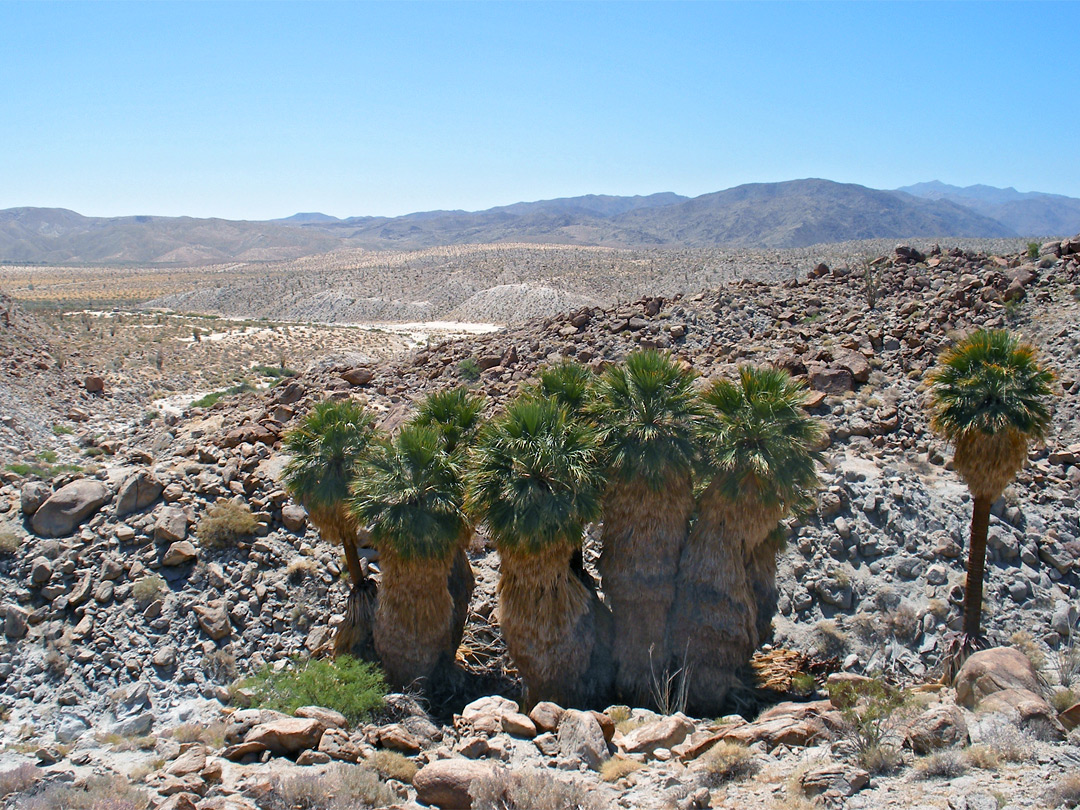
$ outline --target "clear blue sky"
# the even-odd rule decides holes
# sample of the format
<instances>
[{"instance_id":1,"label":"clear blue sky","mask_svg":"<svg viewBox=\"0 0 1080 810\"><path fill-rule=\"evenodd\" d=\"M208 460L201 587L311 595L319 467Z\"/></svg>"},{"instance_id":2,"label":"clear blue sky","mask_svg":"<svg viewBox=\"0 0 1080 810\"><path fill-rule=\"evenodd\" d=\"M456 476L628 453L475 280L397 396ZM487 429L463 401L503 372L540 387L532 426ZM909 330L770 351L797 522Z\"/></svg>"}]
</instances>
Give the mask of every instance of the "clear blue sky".
<instances>
[{"instance_id":1,"label":"clear blue sky","mask_svg":"<svg viewBox=\"0 0 1080 810\"><path fill-rule=\"evenodd\" d=\"M476 209L519 201L587 193L642 194L669 190L692 196L748 182L821 177L886 189L933 178L960 185L982 183L1080 196L1080 65L1074 52L1080 3L651 3L137 4L0 2L0 206L62 206L90 215L150 213L260 219L313 210L335 215L394 214L439 208Z\"/></svg>"}]
</instances>

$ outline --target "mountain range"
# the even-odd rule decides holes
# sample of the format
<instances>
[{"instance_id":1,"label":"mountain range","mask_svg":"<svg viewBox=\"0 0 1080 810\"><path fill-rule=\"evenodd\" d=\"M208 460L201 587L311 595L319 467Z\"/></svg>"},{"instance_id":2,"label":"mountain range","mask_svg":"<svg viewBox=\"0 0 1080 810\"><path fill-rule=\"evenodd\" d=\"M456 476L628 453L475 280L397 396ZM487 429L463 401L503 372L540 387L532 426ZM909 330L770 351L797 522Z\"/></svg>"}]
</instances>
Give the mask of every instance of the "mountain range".
<instances>
[{"instance_id":1,"label":"mountain range","mask_svg":"<svg viewBox=\"0 0 1080 810\"><path fill-rule=\"evenodd\" d=\"M457 210L420 212L397 217L355 217L342 219L315 212L265 222L154 216L86 217L66 209L14 208L0 211L0 262L67 264L114 264L147 263L191 265L233 261L269 261L318 254L343 248L414 249L443 245L511 242L606 246L623 248L728 246L784 248L870 238L945 237L999 237L1069 235L1080 231L1080 199L982 186L962 188L933 181L894 190L882 190L818 179L806 179L775 183L749 184L692 198L668 192L643 196L590 195L508 205L475 212Z\"/></svg>"}]
</instances>

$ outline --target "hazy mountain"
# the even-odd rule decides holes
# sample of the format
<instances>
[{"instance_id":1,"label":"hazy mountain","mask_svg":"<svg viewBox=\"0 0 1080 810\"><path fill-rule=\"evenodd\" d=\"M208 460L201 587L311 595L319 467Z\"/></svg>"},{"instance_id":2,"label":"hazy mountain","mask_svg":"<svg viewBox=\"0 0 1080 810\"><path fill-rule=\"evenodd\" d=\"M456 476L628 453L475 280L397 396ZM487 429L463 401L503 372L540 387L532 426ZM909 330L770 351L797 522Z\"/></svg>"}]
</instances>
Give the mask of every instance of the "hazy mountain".
<instances>
[{"instance_id":1,"label":"hazy mountain","mask_svg":"<svg viewBox=\"0 0 1080 810\"><path fill-rule=\"evenodd\" d=\"M922 188L923 196L814 179L746 185L690 199L671 193L631 197L591 195L502 206L482 211L428 211L397 217L357 217L341 219L318 213L300 213L284 219L263 222L144 216L108 218L85 217L64 209L19 208L0 211L0 261L60 263L152 263L203 264L237 260L256 261L294 258L348 247L413 249L452 244L515 242L626 247L661 246L707 247L721 245L800 247L821 243L875 238L938 237L1006 237L1035 230L1015 228L945 197L934 199L924 196L941 190ZM1003 207L1052 204L1038 196L1000 203ZM1078 223L1062 233L1080 232Z\"/></svg>"},{"instance_id":2,"label":"hazy mountain","mask_svg":"<svg viewBox=\"0 0 1080 810\"><path fill-rule=\"evenodd\" d=\"M1020 192L1011 187L1003 189L985 185L961 187L946 184L936 180L903 187L897 190L927 199L952 201L999 221L1021 236L1067 236L1080 231L1080 199L1061 195L1038 192Z\"/></svg>"}]
</instances>

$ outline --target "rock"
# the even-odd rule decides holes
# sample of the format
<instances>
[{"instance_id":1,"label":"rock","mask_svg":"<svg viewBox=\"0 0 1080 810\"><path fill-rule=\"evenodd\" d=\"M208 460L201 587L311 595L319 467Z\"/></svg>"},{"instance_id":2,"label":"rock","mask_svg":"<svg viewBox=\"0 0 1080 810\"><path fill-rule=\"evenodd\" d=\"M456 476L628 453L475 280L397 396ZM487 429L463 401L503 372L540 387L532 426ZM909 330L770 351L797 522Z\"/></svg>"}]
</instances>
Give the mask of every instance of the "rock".
<instances>
[{"instance_id":1,"label":"rock","mask_svg":"<svg viewBox=\"0 0 1080 810\"><path fill-rule=\"evenodd\" d=\"M348 733L339 728L331 727L326 729L319 742L318 750L326 754L333 759L349 762L355 762L361 757L361 748L352 741Z\"/></svg>"},{"instance_id":2,"label":"rock","mask_svg":"<svg viewBox=\"0 0 1080 810\"><path fill-rule=\"evenodd\" d=\"M41 587L51 579L53 572L52 565L49 559L43 556L38 556L31 561L30 572L31 583L35 586Z\"/></svg>"},{"instance_id":3,"label":"rock","mask_svg":"<svg viewBox=\"0 0 1080 810\"><path fill-rule=\"evenodd\" d=\"M470 723L484 715L491 715L500 716L509 713L516 713L520 710L516 702L498 695L494 695L478 699L466 705L461 712L461 717Z\"/></svg>"},{"instance_id":4,"label":"rock","mask_svg":"<svg viewBox=\"0 0 1080 810\"><path fill-rule=\"evenodd\" d=\"M302 766L324 764L331 761L331 757L327 754L323 752L315 750L305 750L299 754L296 761L297 765Z\"/></svg>"},{"instance_id":5,"label":"rock","mask_svg":"<svg viewBox=\"0 0 1080 810\"><path fill-rule=\"evenodd\" d=\"M842 764L828 764L808 769L799 780L805 795L812 797L826 792L848 798L869 785L869 773L865 770Z\"/></svg>"},{"instance_id":6,"label":"rock","mask_svg":"<svg viewBox=\"0 0 1080 810\"><path fill-rule=\"evenodd\" d=\"M623 737L620 747L627 753L651 755L657 748L664 748L669 749L683 742L693 728L693 724L684 717L671 716L646 724L635 729Z\"/></svg>"},{"instance_id":7,"label":"rock","mask_svg":"<svg viewBox=\"0 0 1080 810\"><path fill-rule=\"evenodd\" d=\"M60 743L65 744L69 744L73 743L89 730L89 725L80 717L68 714L63 716L57 725L55 733L56 740Z\"/></svg>"},{"instance_id":8,"label":"rock","mask_svg":"<svg viewBox=\"0 0 1080 810\"><path fill-rule=\"evenodd\" d=\"M310 718L318 720L327 728L332 728L347 729L349 725L347 718L339 712L319 706L304 706L299 708L293 713L295 717L306 718Z\"/></svg>"},{"instance_id":9,"label":"rock","mask_svg":"<svg viewBox=\"0 0 1080 810\"><path fill-rule=\"evenodd\" d=\"M422 742L400 724L395 723L380 728L378 732L379 743L382 747L409 755L418 754L422 748Z\"/></svg>"},{"instance_id":10,"label":"rock","mask_svg":"<svg viewBox=\"0 0 1080 810\"><path fill-rule=\"evenodd\" d=\"M195 605L193 609L196 615L199 625L208 636L217 642L231 634L231 626L228 614L224 604L221 600L215 600L206 605Z\"/></svg>"},{"instance_id":11,"label":"rock","mask_svg":"<svg viewBox=\"0 0 1080 810\"><path fill-rule=\"evenodd\" d=\"M929 708L911 722L907 729L905 742L917 755L927 755L937 748L964 746L968 740L968 729L962 712L957 706L950 704L942 704Z\"/></svg>"},{"instance_id":12,"label":"rock","mask_svg":"<svg viewBox=\"0 0 1080 810\"><path fill-rule=\"evenodd\" d=\"M901 244L895 247L894 252L897 258L906 261L918 263L926 260L926 256L918 250L910 246Z\"/></svg>"},{"instance_id":13,"label":"rock","mask_svg":"<svg viewBox=\"0 0 1080 810\"><path fill-rule=\"evenodd\" d=\"M248 732L244 739L244 743L256 743L264 746L276 755L295 755L305 750L317 748L325 728L322 723L313 718L285 718L257 725Z\"/></svg>"},{"instance_id":14,"label":"rock","mask_svg":"<svg viewBox=\"0 0 1080 810\"><path fill-rule=\"evenodd\" d=\"M71 535L82 522L108 501L110 493L107 487L99 481L91 479L79 479L64 486L52 494L33 514L31 525L35 533L42 537L62 537Z\"/></svg>"},{"instance_id":15,"label":"rock","mask_svg":"<svg viewBox=\"0 0 1080 810\"><path fill-rule=\"evenodd\" d=\"M234 745L228 746L222 750L220 756L231 761L237 762L251 756L256 755L269 750L267 746L259 742L243 742Z\"/></svg>"},{"instance_id":16,"label":"rock","mask_svg":"<svg viewBox=\"0 0 1080 810\"><path fill-rule=\"evenodd\" d=\"M186 540L177 542L173 542L168 548L162 558L162 564L166 566L178 566L187 564L196 561L198 557L197 551L192 543Z\"/></svg>"},{"instance_id":17,"label":"rock","mask_svg":"<svg viewBox=\"0 0 1080 810\"><path fill-rule=\"evenodd\" d=\"M126 737L135 737L147 735L153 727L154 721L154 713L148 710L136 713L132 716L116 722L109 727L110 734Z\"/></svg>"},{"instance_id":18,"label":"rock","mask_svg":"<svg viewBox=\"0 0 1080 810\"><path fill-rule=\"evenodd\" d=\"M170 796L162 803L157 806L157 810L197 810L200 795L187 792L179 792Z\"/></svg>"},{"instance_id":19,"label":"rock","mask_svg":"<svg viewBox=\"0 0 1080 810\"><path fill-rule=\"evenodd\" d=\"M281 512L282 522L286 529L297 534L302 534L306 531L308 514L304 507L296 504L289 504L282 507Z\"/></svg>"},{"instance_id":20,"label":"rock","mask_svg":"<svg viewBox=\"0 0 1080 810\"><path fill-rule=\"evenodd\" d=\"M413 785L416 790L418 802L448 810L470 810L472 802L469 790L471 783L496 774L501 767L494 763L463 758L452 758L432 762L419 769L413 780Z\"/></svg>"},{"instance_id":21,"label":"rock","mask_svg":"<svg viewBox=\"0 0 1080 810\"><path fill-rule=\"evenodd\" d=\"M556 730L563 713L563 708L552 702L544 701L535 705L529 713L529 717L535 725L538 731L543 732L550 732Z\"/></svg>"},{"instance_id":22,"label":"rock","mask_svg":"<svg viewBox=\"0 0 1080 810\"><path fill-rule=\"evenodd\" d=\"M20 494L20 505L22 513L28 516L33 515L48 498L52 495L53 490L48 484L42 481L32 481L23 485Z\"/></svg>"},{"instance_id":23,"label":"rock","mask_svg":"<svg viewBox=\"0 0 1080 810\"><path fill-rule=\"evenodd\" d=\"M850 371L845 368L830 367L828 368L812 370L809 374L809 383L811 388L829 394L842 394L854 389L854 380Z\"/></svg>"},{"instance_id":24,"label":"rock","mask_svg":"<svg viewBox=\"0 0 1080 810\"><path fill-rule=\"evenodd\" d=\"M565 710L558 727L559 756L573 764L583 763L592 770L598 770L600 765L608 756L607 744L600 724L591 713L574 710Z\"/></svg>"},{"instance_id":25,"label":"rock","mask_svg":"<svg viewBox=\"0 0 1080 810\"><path fill-rule=\"evenodd\" d=\"M971 710L986 697L998 691L1009 689L1022 689L1037 694L1040 690L1038 676L1030 660L1015 648L999 647L977 652L968 658L957 675L954 682L957 703Z\"/></svg>"},{"instance_id":26,"label":"rock","mask_svg":"<svg viewBox=\"0 0 1080 810\"><path fill-rule=\"evenodd\" d=\"M374 373L371 369L364 367L357 367L341 373L341 378L353 386L363 386L369 384L374 377Z\"/></svg>"},{"instance_id":27,"label":"rock","mask_svg":"<svg viewBox=\"0 0 1080 810\"><path fill-rule=\"evenodd\" d=\"M175 645L170 644L157 649L152 656L151 663L155 666L161 668L170 668L175 665L177 652Z\"/></svg>"},{"instance_id":28,"label":"rock","mask_svg":"<svg viewBox=\"0 0 1080 810\"><path fill-rule=\"evenodd\" d=\"M1078 702L1060 712L1058 718L1064 728L1070 731L1080 726L1080 702Z\"/></svg>"},{"instance_id":29,"label":"rock","mask_svg":"<svg viewBox=\"0 0 1080 810\"><path fill-rule=\"evenodd\" d=\"M157 501L161 496L165 486L147 470L139 470L126 478L121 485L116 498L116 516L120 518L134 512L143 510Z\"/></svg>"},{"instance_id":30,"label":"rock","mask_svg":"<svg viewBox=\"0 0 1080 810\"><path fill-rule=\"evenodd\" d=\"M206 747L200 744L192 744L175 760L164 770L167 774L179 777L201 772L207 764Z\"/></svg>"},{"instance_id":31,"label":"rock","mask_svg":"<svg viewBox=\"0 0 1080 810\"><path fill-rule=\"evenodd\" d=\"M501 718L503 731L513 736L531 739L535 737L537 733L537 728L534 722L527 716L518 712L503 714Z\"/></svg>"},{"instance_id":32,"label":"rock","mask_svg":"<svg viewBox=\"0 0 1080 810\"><path fill-rule=\"evenodd\" d=\"M177 507L164 507L160 512L154 526L154 536L156 541L171 543L186 540L188 524L187 517L183 510Z\"/></svg>"},{"instance_id":33,"label":"rock","mask_svg":"<svg viewBox=\"0 0 1080 810\"><path fill-rule=\"evenodd\" d=\"M835 712L830 702L826 700L806 703L781 703L761 714L755 722L738 726L724 733L724 739L751 745L761 741L769 751L779 745L805 747L829 738L828 731L824 718L835 716Z\"/></svg>"},{"instance_id":34,"label":"rock","mask_svg":"<svg viewBox=\"0 0 1080 810\"><path fill-rule=\"evenodd\" d=\"M847 370L851 375L852 379L857 383L866 383L870 377L871 368L866 358L861 353L853 351L844 351L837 354L834 358L833 365L838 368Z\"/></svg>"},{"instance_id":35,"label":"rock","mask_svg":"<svg viewBox=\"0 0 1080 810\"><path fill-rule=\"evenodd\" d=\"M1050 736L1059 741L1064 739L1064 730L1058 720L1057 713L1040 695L1025 689L1004 689L990 694L979 702L977 707L980 712L998 712L1014 717L1021 729L1037 727L1041 734Z\"/></svg>"},{"instance_id":36,"label":"rock","mask_svg":"<svg viewBox=\"0 0 1080 810\"><path fill-rule=\"evenodd\" d=\"M84 380L84 388L87 393L98 395L103 394L105 385L103 378L97 375L87 375Z\"/></svg>"}]
</instances>

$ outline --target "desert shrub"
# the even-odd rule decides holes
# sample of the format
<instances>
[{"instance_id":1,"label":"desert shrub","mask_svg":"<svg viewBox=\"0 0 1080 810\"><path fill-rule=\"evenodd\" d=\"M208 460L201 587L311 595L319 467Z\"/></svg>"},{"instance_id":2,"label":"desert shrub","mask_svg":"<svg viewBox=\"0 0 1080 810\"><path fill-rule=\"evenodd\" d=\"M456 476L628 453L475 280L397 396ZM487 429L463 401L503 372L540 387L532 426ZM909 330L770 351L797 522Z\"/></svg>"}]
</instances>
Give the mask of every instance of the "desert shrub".
<instances>
[{"instance_id":1,"label":"desert shrub","mask_svg":"<svg viewBox=\"0 0 1080 810\"><path fill-rule=\"evenodd\" d=\"M1010 638L1010 644L1026 656L1037 671L1043 671L1048 663L1044 652L1031 634L1025 631L1019 631L1012 634Z\"/></svg>"},{"instance_id":2,"label":"desert shrub","mask_svg":"<svg viewBox=\"0 0 1080 810\"><path fill-rule=\"evenodd\" d=\"M1038 259L1039 257L1040 243L1032 241L1028 243L1027 248L1027 254L1028 258L1033 259Z\"/></svg>"},{"instance_id":3,"label":"desert shrub","mask_svg":"<svg viewBox=\"0 0 1080 810\"><path fill-rule=\"evenodd\" d=\"M290 776L276 776L273 780L269 792L260 799L260 806L266 810L357 810L390 806L396 798L370 767L337 763L321 774L302 774Z\"/></svg>"},{"instance_id":4,"label":"desert shrub","mask_svg":"<svg viewBox=\"0 0 1080 810\"><path fill-rule=\"evenodd\" d=\"M903 739L903 728L911 702L904 691L881 680L872 680L857 684L846 682L828 684L828 690L831 702L840 709L842 720L840 735L862 767L874 774L889 773L902 762L900 749Z\"/></svg>"},{"instance_id":5,"label":"desert shrub","mask_svg":"<svg viewBox=\"0 0 1080 810\"><path fill-rule=\"evenodd\" d=\"M309 557L297 557L290 562L286 569L286 575L290 583L294 585L299 585L308 576L313 576L318 573L319 567L317 561Z\"/></svg>"},{"instance_id":6,"label":"desert shrub","mask_svg":"<svg viewBox=\"0 0 1080 810\"><path fill-rule=\"evenodd\" d=\"M610 804L596 791L590 791L589 787L580 783L562 781L545 771L534 769L516 771L500 771L490 776L474 781L470 787L473 810L608 810Z\"/></svg>"},{"instance_id":7,"label":"desert shrub","mask_svg":"<svg viewBox=\"0 0 1080 810\"><path fill-rule=\"evenodd\" d=\"M199 399L192 402L190 406L200 408L207 408L211 407L221 399L226 396L231 396L254 391L254 387L248 381L243 381L237 385L215 392L206 395Z\"/></svg>"},{"instance_id":8,"label":"desert shrub","mask_svg":"<svg viewBox=\"0 0 1080 810\"><path fill-rule=\"evenodd\" d=\"M757 767L752 754L745 745L729 741L720 741L700 758L703 780L707 787L717 787L724 783L743 779L755 774Z\"/></svg>"},{"instance_id":9,"label":"desert shrub","mask_svg":"<svg viewBox=\"0 0 1080 810\"><path fill-rule=\"evenodd\" d=\"M630 719L632 712L629 706L622 705L614 705L606 709L605 713L613 723L617 724Z\"/></svg>"},{"instance_id":10,"label":"desert shrub","mask_svg":"<svg viewBox=\"0 0 1080 810\"><path fill-rule=\"evenodd\" d=\"M203 657L203 668L215 682L225 684L232 682L237 676L236 659L234 654L226 649L218 649Z\"/></svg>"},{"instance_id":11,"label":"desert shrub","mask_svg":"<svg viewBox=\"0 0 1080 810\"><path fill-rule=\"evenodd\" d=\"M400 753L387 750L377 750L370 762L380 776L385 779L393 779L410 785L418 770L418 766L411 760Z\"/></svg>"},{"instance_id":12,"label":"desert shrub","mask_svg":"<svg viewBox=\"0 0 1080 810\"><path fill-rule=\"evenodd\" d=\"M223 548L241 538L252 535L259 524L247 505L234 499L220 502L209 508L197 524L196 535L201 544L210 548Z\"/></svg>"},{"instance_id":13,"label":"desert shrub","mask_svg":"<svg viewBox=\"0 0 1080 810\"><path fill-rule=\"evenodd\" d=\"M1033 755L1032 739L1026 735L1012 722L1003 716L990 716L985 719L982 726L981 744L993 749L1001 760L1016 763L1028 761Z\"/></svg>"},{"instance_id":14,"label":"desert shrub","mask_svg":"<svg viewBox=\"0 0 1080 810\"><path fill-rule=\"evenodd\" d=\"M909 604L901 603L896 609L886 616L886 625L890 634L900 642L909 643L916 639L921 631L921 621L915 610Z\"/></svg>"},{"instance_id":15,"label":"desert shrub","mask_svg":"<svg viewBox=\"0 0 1080 810\"><path fill-rule=\"evenodd\" d=\"M160 576L156 574L152 574L139 579L132 585L132 594L137 604L141 607L145 607L159 598L166 588L165 580Z\"/></svg>"},{"instance_id":16,"label":"desert shrub","mask_svg":"<svg viewBox=\"0 0 1080 810\"><path fill-rule=\"evenodd\" d=\"M1080 697L1070 689L1057 689L1051 696L1049 702L1058 713L1064 711L1079 701Z\"/></svg>"},{"instance_id":17,"label":"desert shrub","mask_svg":"<svg viewBox=\"0 0 1080 810\"><path fill-rule=\"evenodd\" d=\"M1080 773L1073 773L1060 778L1050 790L1047 795L1047 802L1050 807L1057 808L1061 807L1068 808L1075 808L1080 806Z\"/></svg>"},{"instance_id":18,"label":"desert shrub","mask_svg":"<svg viewBox=\"0 0 1080 810\"><path fill-rule=\"evenodd\" d=\"M1051 657L1051 667L1059 685L1068 690L1080 682L1080 629L1070 626L1068 636L1060 642L1059 646L1053 653Z\"/></svg>"},{"instance_id":19,"label":"desert shrub","mask_svg":"<svg viewBox=\"0 0 1080 810\"><path fill-rule=\"evenodd\" d=\"M23 763L12 769L0 773L0 797L15 793L25 792L41 775L41 771L35 766L29 763Z\"/></svg>"},{"instance_id":20,"label":"desert shrub","mask_svg":"<svg viewBox=\"0 0 1080 810\"><path fill-rule=\"evenodd\" d=\"M458 370L461 377L468 381L473 382L479 379L481 374L481 370L478 361L473 357L467 357L458 363Z\"/></svg>"},{"instance_id":21,"label":"desert shrub","mask_svg":"<svg viewBox=\"0 0 1080 810\"><path fill-rule=\"evenodd\" d=\"M347 656L340 656L333 660L309 660L305 662L294 661L291 666L279 672L268 665L241 685L253 691L253 705L290 713L305 705L318 705L340 712L352 723L361 722L382 706L386 688L384 677L375 665Z\"/></svg>"},{"instance_id":22,"label":"desert shrub","mask_svg":"<svg viewBox=\"0 0 1080 810\"><path fill-rule=\"evenodd\" d=\"M969 763L962 753L951 749L936 752L916 761L915 766L915 777L922 780L937 778L953 779L960 776L968 770Z\"/></svg>"},{"instance_id":23,"label":"desert shrub","mask_svg":"<svg viewBox=\"0 0 1080 810\"><path fill-rule=\"evenodd\" d=\"M818 622L815 626L815 648L822 657L839 657L846 653L849 645L849 640L836 621L827 619Z\"/></svg>"},{"instance_id":24,"label":"desert shrub","mask_svg":"<svg viewBox=\"0 0 1080 810\"><path fill-rule=\"evenodd\" d=\"M625 777L631 773L644 767L643 763L635 760L618 757L612 757L603 762L600 768L600 777L603 782L613 783Z\"/></svg>"},{"instance_id":25,"label":"desert shrub","mask_svg":"<svg viewBox=\"0 0 1080 810\"><path fill-rule=\"evenodd\" d=\"M987 745L983 744L975 744L964 750L963 755L964 759L970 766L985 770L997 770L1000 766L1002 761L1000 756L994 749Z\"/></svg>"},{"instance_id":26,"label":"desert shrub","mask_svg":"<svg viewBox=\"0 0 1080 810\"><path fill-rule=\"evenodd\" d=\"M73 428L65 425L57 424L52 425L52 432L58 436L74 434Z\"/></svg>"},{"instance_id":27,"label":"desert shrub","mask_svg":"<svg viewBox=\"0 0 1080 810\"><path fill-rule=\"evenodd\" d=\"M146 810L150 804L147 794L131 785L121 777L92 777L81 787L53 783L38 791L30 791L16 799L12 810L92 810Z\"/></svg>"},{"instance_id":28,"label":"desert shrub","mask_svg":"<svg viewBox=\"0 0 1080 810\"><path fill-rule=\"evenodd\" d=\"M791 680L791 691L796 694L801 695L807 695L813 692L816 688L816 680L812 674L805 672L799 672L794 675Z\"/></svg>"},{"instance_id":29,"label":"desert shrub","mask_svg":"<svg viewBox=\"0 0 1080 810\"><path fill-rule=\"evenodd\" d=\"M16 553L22 544L22 537L18 532L12 529L5 527L0 529L0 556L10 556Z\"/></svg>"}]
</instances>

